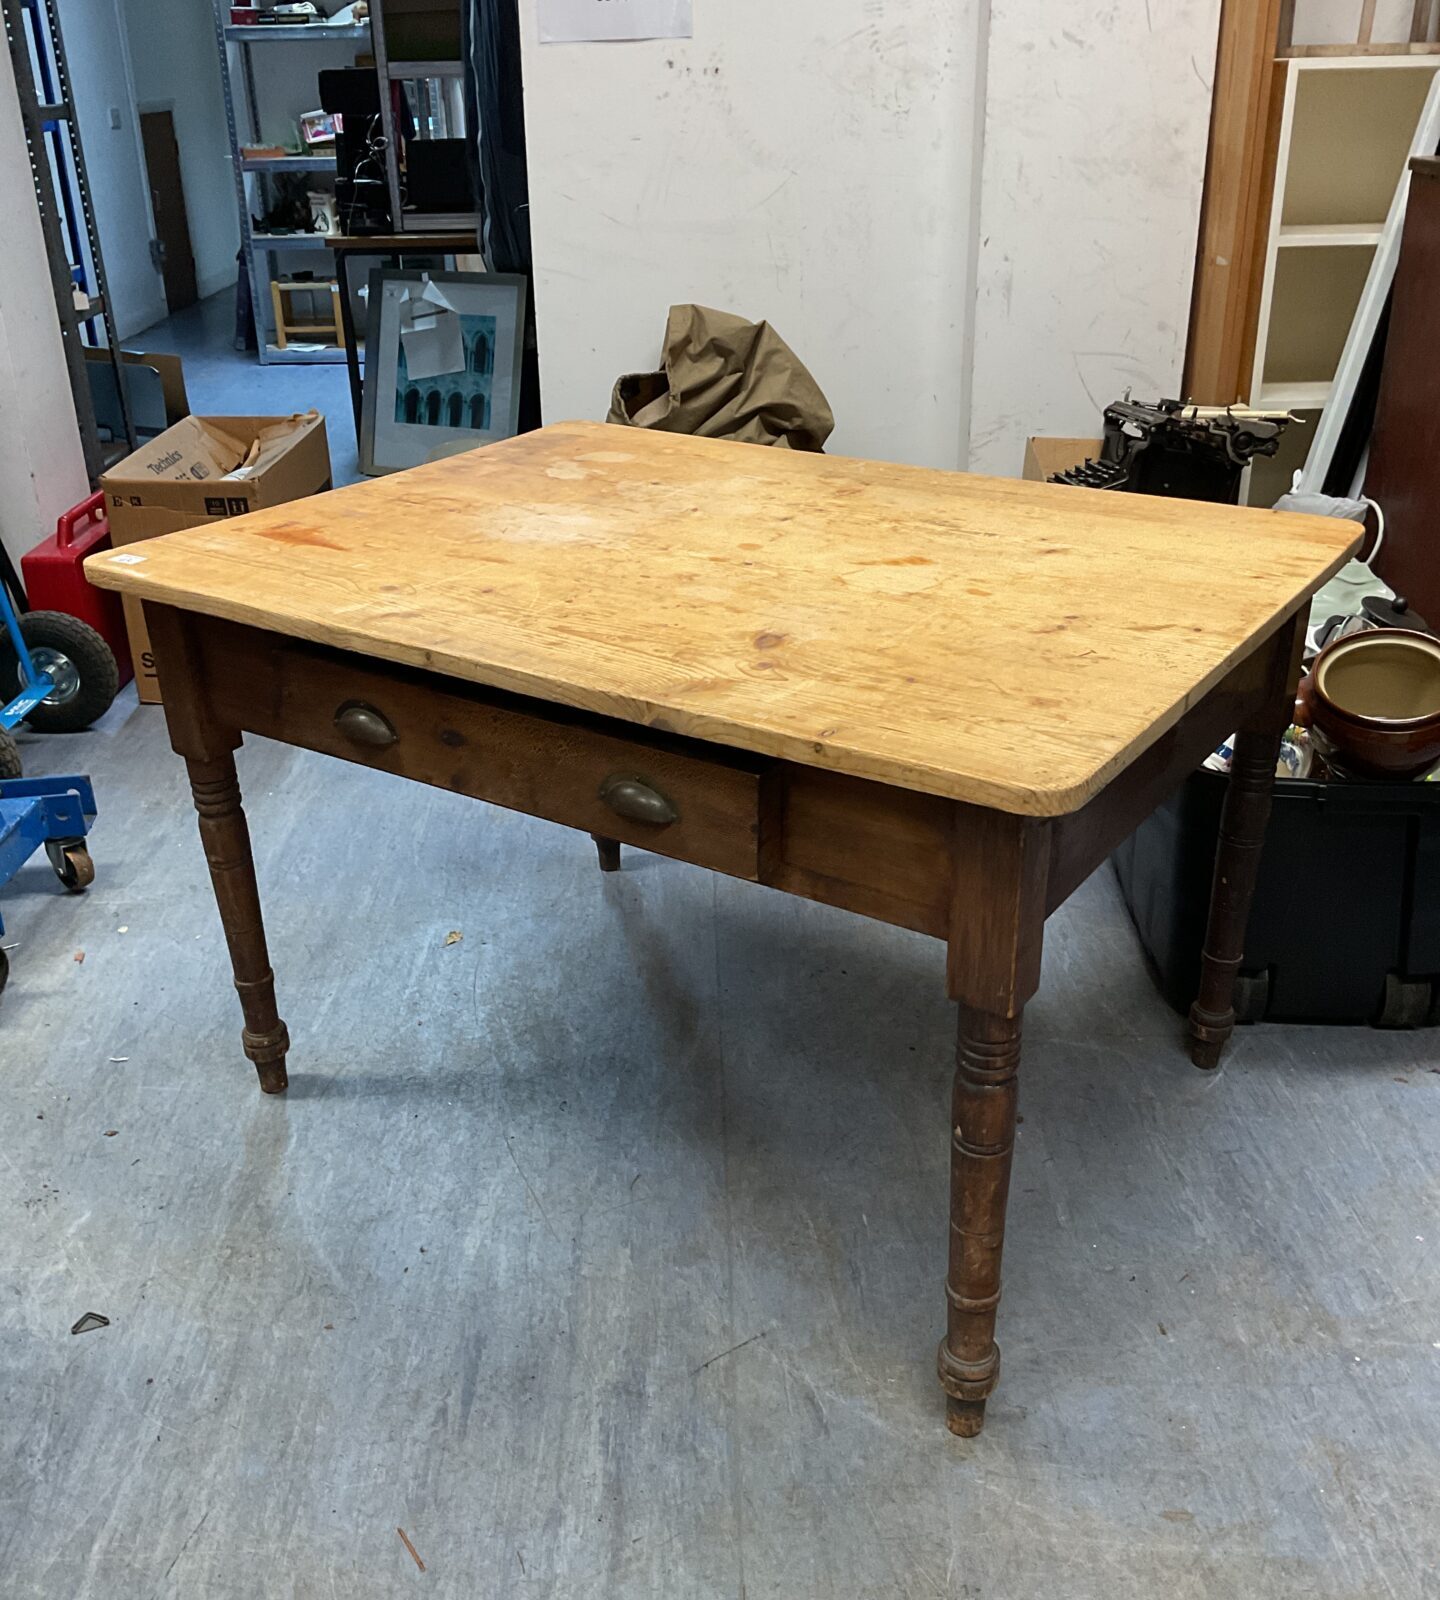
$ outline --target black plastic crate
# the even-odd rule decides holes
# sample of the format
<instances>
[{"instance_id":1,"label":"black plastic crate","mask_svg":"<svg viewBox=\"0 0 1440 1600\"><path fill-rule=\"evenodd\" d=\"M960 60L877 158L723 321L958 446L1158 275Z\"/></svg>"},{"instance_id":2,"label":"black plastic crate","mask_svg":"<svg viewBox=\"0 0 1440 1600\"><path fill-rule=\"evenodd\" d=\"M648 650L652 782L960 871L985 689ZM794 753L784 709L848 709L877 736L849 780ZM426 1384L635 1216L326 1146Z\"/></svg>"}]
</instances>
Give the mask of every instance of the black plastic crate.
<instances>
[{"instance_id":1,"label":"black plastic crate","mask_svg":"<svg viewBox=\"0 0 1440 1600\"><path fill-rule=\"evenodd\" d=\"M1235 1008L1242 1019L1411 1026L1440 1019L1440 783L1278 780L1246 940ZM1195 997L1226 775L1198 770L1112 857L1125 900L1168 1003L1183 1014Z\"/></svg>"}]
</instances>

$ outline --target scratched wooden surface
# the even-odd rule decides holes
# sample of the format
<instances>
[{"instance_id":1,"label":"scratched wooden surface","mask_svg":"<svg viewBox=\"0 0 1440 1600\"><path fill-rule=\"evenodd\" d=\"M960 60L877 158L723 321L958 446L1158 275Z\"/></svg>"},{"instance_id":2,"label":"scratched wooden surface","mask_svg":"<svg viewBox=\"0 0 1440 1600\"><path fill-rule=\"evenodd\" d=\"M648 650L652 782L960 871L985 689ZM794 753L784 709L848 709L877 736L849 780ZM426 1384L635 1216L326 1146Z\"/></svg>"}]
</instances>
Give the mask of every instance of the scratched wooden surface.
<instances>
[{"instance_id":1,"label":"scratched wooden surface","mask_svg":"<svg viewBox=\"0 0 1440 1600\"><path fill-rule=\"evenodd\" d=\"M1356 543L1351 523L812 456L569 422L424 468L90 558L87 574L105 587L772 755L1021 813L1053 815L1075 810L1339 567Z\"/></svg>"}]
</instances>

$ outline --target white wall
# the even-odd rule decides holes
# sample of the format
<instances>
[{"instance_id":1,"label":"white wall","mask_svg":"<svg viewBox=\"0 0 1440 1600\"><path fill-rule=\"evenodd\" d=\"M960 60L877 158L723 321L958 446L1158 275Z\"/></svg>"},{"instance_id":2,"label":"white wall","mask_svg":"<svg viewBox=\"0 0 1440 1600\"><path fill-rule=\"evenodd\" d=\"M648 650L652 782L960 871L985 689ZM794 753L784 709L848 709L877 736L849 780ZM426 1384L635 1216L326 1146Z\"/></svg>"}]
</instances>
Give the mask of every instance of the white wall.
<instances>
[{"instance_id":1,"label":"white wall","mask_svg":"<svg viewBox=\"0 0 1440 1600\"><path fill-rule=\"evenodd\" d=\"M206 0L121 0L138 110L171 109L179 147L183 189L200 298L206 298L235 281L239 230L213 13Z\"/></svg>"},{"instance_id":2,"label":"white wall","mask_svg":"<svg viewBox=\"0 0 1440 1600\"><path fill-rule=\"evenodd\" d=\"M1218 28L1219 0L1149 0L1149 4L1054 4L1054 0L991 0L969 457L971 470L1004 475L1020 472L1025 437L1038 433L1080 437L1098 434L1101 409L1132 385L1138 397L1176 396L1181 379L1195 262Z\"/></svg>"},{"instance_id":3,"label":"white wall","mask_svg":"<svg viewBox=\"0 0 1440 1600\"><path fill-rule=\"evenodd\" d=\"M0 538L15 561L53 528L57 515L86 496L88 488L38 214L35 204L9 52L0 52L0 214L6 221L0 232Z\"/></svg>"},{"instance_id":4,"label":"white wall","mask_svg":"<svg viewBox=\"0 0 1440 1600\"><path fill-rule=\"evenodd\" d=\"M126 338L166 315L162 278L150 259L151 214L128 70L128 48L114 0L58 0L59 14L112 306L120 338ZM119 129L109 126L112 107L118 113Z\"/></svg>"},{"instance_id":5,"label":"white wall","mask_svg":"<svg viewBox=\"0 0 1440 1600\"><path fill-rule=\"evenodd\" d=\"M1017 474L1026 432L1096 432L1100 408L1133 380L1138 390L1172 389L1178 380L1196 241L1220 0L906 0L696 0L694 41L538 46L534 0L521 0L542 388L547 418L603 415L615 376L655 365L667 305L691 299L773 322L814 372L837 412L835 451Z\"/></svg>"},{"instance_id":6,"label":"white wall","mask_svg":"<svg viewBox=\"0 0 1440 1600\"><path fill-rule=\"evenodd\" d=\"M816 376L836 411L835 451L955 465L960 435L967 304L961 287L969 232L978 0L696 0L694 40L538 46L534 0L522 0L530 187L543 393L546 418L604 417L615 376L656 365L668 305L691 300L772 322Z\"/></svg>"}]
</instances>

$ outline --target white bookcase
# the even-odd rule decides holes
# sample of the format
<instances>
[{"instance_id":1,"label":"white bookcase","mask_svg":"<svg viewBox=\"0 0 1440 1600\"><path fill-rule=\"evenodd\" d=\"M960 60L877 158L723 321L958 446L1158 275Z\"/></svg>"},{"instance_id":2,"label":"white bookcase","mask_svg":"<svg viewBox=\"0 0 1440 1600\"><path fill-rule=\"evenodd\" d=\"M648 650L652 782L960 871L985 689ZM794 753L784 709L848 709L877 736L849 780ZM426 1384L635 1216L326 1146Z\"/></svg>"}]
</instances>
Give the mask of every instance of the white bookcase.
<instances>
[{"instance_id":1,"label":"white bookcase","mask_svg":"<svg viewBox=\"0 0 1440 1600\"><path fill-rule=\"evenodd\" d=\"M1287 61L1249 397L1252 406L1295 410L1305 421L1290 428L1280 456L1252 468L1249 501L1269 505L1289 484L1291 473L1304 462L1319 414L1327 402L1337 366L1399 181L1404 173L1422 108L1440 63L1436 55L1299 57Z\"/></svg>"}]
</instances>

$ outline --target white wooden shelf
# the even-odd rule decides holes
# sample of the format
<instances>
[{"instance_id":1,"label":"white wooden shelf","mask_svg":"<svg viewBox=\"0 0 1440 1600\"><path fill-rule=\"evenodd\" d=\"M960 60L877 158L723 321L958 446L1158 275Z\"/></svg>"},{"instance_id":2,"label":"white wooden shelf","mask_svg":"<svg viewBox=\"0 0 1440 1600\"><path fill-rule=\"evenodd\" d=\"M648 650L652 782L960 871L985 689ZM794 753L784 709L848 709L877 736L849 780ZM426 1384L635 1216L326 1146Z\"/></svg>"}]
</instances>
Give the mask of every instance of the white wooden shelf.
<instances>
[{"instance_id":1,"label":"white wooden shelf","mask_svg":"<svg viewBox=\"0 0 1440 1600\"><path fill-rule=\"evenodd\" d=\"M1258 406L1264 409L1308 410L1320 410L1327 402L1332 385L1331 380L1306 382L1281 382L1261 385L1258 394Z\"/></svg>"},{"instance_id":2,"label":"white wooden shelf","mask_svg":"<svg viewBox=\"0 0 1440 1600\"><path fill-rule=\"evenodd\" d=\"M1272 205L1266 222L1265 258L1247 400L1254 406L1318 414L1305 436L1319 435L1352 324L1385 244L1385 225L1440 58L1433 56L1300 58L1285 61ZM1251 474L1251 493L1266 474Z\"/></svg>"},{"instance_id":3,"label":"white wooden shelf","mask_svg":"<svg viewBox=\"0 0 1440 1600\"><path fill-rule=\"evenodd\" d=\"M1383 221L1372 223L1300 224L1282 225L1278 231L1277 244L1279 248L1322 247L1327 246L1378 246L1383 230Z\"/></svg>"}]
</instances>

